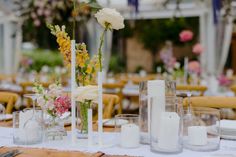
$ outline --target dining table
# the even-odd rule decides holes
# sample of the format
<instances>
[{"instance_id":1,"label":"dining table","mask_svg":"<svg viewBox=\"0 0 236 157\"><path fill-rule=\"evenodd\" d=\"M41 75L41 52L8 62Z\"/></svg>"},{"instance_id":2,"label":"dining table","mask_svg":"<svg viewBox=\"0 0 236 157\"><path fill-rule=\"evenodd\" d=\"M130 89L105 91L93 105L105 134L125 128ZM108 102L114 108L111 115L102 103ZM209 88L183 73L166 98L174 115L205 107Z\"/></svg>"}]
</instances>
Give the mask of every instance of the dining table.
<instances>
[{"instance_id":1,"label":"dining table","mask_svg":"<svg viewBox=\"0 0 236 157\"><path fill-rule=\"evenodd\" d=\"M12 132L12 121L11 120L5 121L0 122L0 154L12 150L17 149L23 152L17 156L20 157L45 157L43 156L52 157L138 157L142 156L147 157L160 157L165 156L162 154L150 152L150 145L144 145L140 144L140 147L131 149L122 148L118 146L106 147L98 147L98 146L88 149L77 147L72 148L67 141L57 141L59 142L53 141L55 144L60 146L55 146L52 144L44 143L39 146L32 145L28 146L22 145L14 145L13 142L12 137L7 137L8 132ZM167 156L173 157L171 156L178 157L232 157L236 157L236 141L230 140L226 140L222 139L220 145L220 149L216 151L208 152L200 152L192 151L187 149L183 149L183 152L178 154L172 154ZM108 127L104 127L104 131L108 133L114 131L114 128ZM70 131L70 125L65 126L66 130ZM97 125L95 121L94 126L95 131L96 129ZM3 142L4 140L9 144Z\"/></svg>"}]
</instances>

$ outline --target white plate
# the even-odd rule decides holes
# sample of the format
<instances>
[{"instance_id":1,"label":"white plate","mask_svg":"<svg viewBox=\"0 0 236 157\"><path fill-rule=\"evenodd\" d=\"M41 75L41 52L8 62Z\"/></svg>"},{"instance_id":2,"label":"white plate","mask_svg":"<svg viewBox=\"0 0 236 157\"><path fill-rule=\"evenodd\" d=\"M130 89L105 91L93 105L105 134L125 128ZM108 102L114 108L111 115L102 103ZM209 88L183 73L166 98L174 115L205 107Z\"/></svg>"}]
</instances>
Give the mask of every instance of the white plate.
<instances>
[{"instance_id":1,"label":"white plate","mask_svg":"<svg viewBox=\"0 0 236 157\"><path fill-rule=\"evenodd\" d=\"M110 127L115 127L115 125L120 126L128 123L128 121L127 120L119 119L116 123L115 119L104 119L103 122L103 126Z\"/></svg>"},{"instance_id":2,"label":"white plate","mask_svg":"<svg viewBox=\"0 0 236 157\"><path fill-rule=\"evenodd\" d=\"M236 132L236 120L221 120L220 123L220 127L222 131L225 131Z\"/></svg>"},{"instance_id":3,"label":"white plate","mask_svg":"<svg viewBox=\"0 0 236 157\"><path fill-rule=\"evenodd\" d=\"M0 115L0 121L7 120L12 120L13 116L12 114L6 114L4 115Z\"/></svg>"},{"instance_id":4,"label":"white plate","mask_svg":"<svg viewBox=\"0 0 236 157\"><path fill-rule=\"evenodd\" d=\"M221 133L220 137L224 139L231 140L236 140L236 133L235 135L229 134L224 134L226 133L221 131ZM216 131L217 133L216 129L217 129L216 125L212 125L214 126L209 126L207 127L207 131L208 133L213 135L217 134Z\"/></svg>"}]
</instances>

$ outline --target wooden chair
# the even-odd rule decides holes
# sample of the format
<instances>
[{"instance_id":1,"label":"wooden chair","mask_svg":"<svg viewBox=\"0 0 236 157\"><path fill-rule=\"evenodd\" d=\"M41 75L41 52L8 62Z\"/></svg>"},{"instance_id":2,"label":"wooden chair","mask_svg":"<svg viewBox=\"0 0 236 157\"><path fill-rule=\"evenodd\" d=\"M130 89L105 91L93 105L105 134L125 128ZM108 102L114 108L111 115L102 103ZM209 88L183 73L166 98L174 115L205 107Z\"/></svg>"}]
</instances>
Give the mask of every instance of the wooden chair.
<instances>
[{"instance_id":1,"label":"wooden chair","mask_svg":"<svg viewBox=\"0 0 236 157\"><path fill-rule=\"evenodd\" d=\"M201 96L199 97L191 97L190 99L192 107L193 106L199 107L203 107L220 108L229 108L236 109L236 97L226 97L210 96ZM183 105L186 106L188 105L188 98L185 98L183 101Z\"/></svg>"},{"instance_id":2,"label":"wooden chair","mask_svg":"<svg viewBox=\"0 0 236 157\"><path fill-rule=\"evenodd\" d=\"M122 102L122 101L124 97L123 93L123 89L125 85L122 83L103 83L103 88L105 89L105 93L110 94L117 94L119 97L120 101L118 111L119 114L121 114L123 109ZM111 90L116 90L114 91L110 91L112 92L106 91L106 89Z\"/></svg>"},{"instance_id":3,"label":"wooden chair","mask_svg":"<svg viewBox=\"0 0 236 157\"><path fill-rule=\"evenodd\" d=\"M116 105L119 105L120 101L120 99L118 95L112 94L103 94L103 117L104 119L108 119L112 118ZM70 96L71 94L70 92L66 92L63 94ZM94 114L94 119L97 119L98 117L97 113L95 116Z\"/></svg>"},{"instance_id":4,"label":"wooden chair","mask_svg":"<svg viewBox=\"0 0 236 157\"><path fill-rule=\"evenodd\" d=\"M115 106L119 104L120 102L119 96L118 95L110 94L103 94L103 102L104 106L103 111L103 117L104 119L108 119L112 118L115 108Z\"/></svg>"},{"instance_id":5,"label":"wooden chair","mask_svg":"<svg viewBox=\"0 0 236 157\"><path fill-rule=\"evenodd\" d=\"M231 86L230 88L234 93L236 96L236 85Z\"/></svg>"},{"instance_id":6,"label":"wooden chair","mask_svg":"<svg viewBox=\"0 0 236 157\"><path fill-rule=\"evenodd\" d=\"M200 95L198 96L203 96L205 91L207 90L207 87L206 86L196 85L177 85L176 88L177 91L191 91L200 92Z\"/></svg>"},{"instance_id":7,"label":"wooden chair","mask_svg":"<svg viewBox=\"0 0 236 157\"><path fill-rule=\"evenodd\" d=\"M230 119L235 119L236 117L235 111L236 107L236 97L221 97L215 96L203 97L199 96L201 97L192 97L190 98L190 102L193 107L204 107L217 108L221 110L221 118ZM183 102L183 106L185 107L187 106L189 102L188 98L184 98Z\"/></svg>"},{"instance_id":8,"label":"wooden chair","mask_svg":"<svg viewBox=\"0 0 236 157\"><path fill-rule=\"evenodd\" d=\"M15 105L15 103L16 103L18 99L18 95L14 93L6 92L0 92L0 103L2 103L6 104L6 114L11 114Z\"/></svg>"}]
</instances>

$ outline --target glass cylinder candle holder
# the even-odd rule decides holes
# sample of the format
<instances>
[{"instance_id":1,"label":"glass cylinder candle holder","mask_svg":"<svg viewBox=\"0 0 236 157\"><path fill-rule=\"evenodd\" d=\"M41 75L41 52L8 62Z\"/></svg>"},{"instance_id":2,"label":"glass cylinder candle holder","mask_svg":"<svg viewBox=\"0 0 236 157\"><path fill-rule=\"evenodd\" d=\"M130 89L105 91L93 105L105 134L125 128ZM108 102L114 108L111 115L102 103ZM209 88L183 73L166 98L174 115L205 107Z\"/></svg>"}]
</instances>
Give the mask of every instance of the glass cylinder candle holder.
<instances>
[{"instance_id":1,"label":"glass cylinder candle holder","mask_svg":"<svg viewBox=\"0 0 236 157\"><path fill-rule=\"evenodd\" d=\"M120 114L115 116L115 131L118 132L118 142L119 146L120 146L124 148L135 148L139 147L140 143L140 136L139 119L139 115L133 114Z\"/></svg>"},{"instance_id":2,"label":"glass cylinder candle holder","mask_svg":"<svg viewBox=\"0 0 236 157\"><path fill-rule=\"evenodd\" d=\"M43 112L44 111L40 110L24 109L26 110L13 112L13 143L15 144L26 145L37 144L42 142L43 140Z\"/></svg>"},{"instance_id":3,"label":"glass cylinder candle holder","mask_svg":"<svg viewBox=\"0 0 236 157\"><path fill-rule=\"evenodd\" d=\"M155 97L151 97L151 151L154 152L162 153L167 154L176 154L182 152L183 147L182 142L182 112L182 98L177 98L174 96L167 96L165 99L166 104L161 104L157 105L157 101L160 101Z\"/></svg>"},{"instance_id":4,"label":"glass cylinder candle holder","mask_svg":"<svg viewBox=\"0 0 236 157\"><path fill-rule=\"evenodd\" d=\"M190 115L189 110L184 110L184 133L183 137L184 147L191 150L196 151L211 151L218 150L220 145L220 111L216 109L204 107L192 107L191 109L191 113Z\"/></svg>"},{"instance_id":5,"label":"glass cylinder candle holder","mask_svg":"<svg viewBox=\"0 0 236 157\"><path fill-rule=\"evenodd\" d=\"M139 112L140 118L139 122L140 132L140 143L145 144L149 144L150 142L150 136L148 128L148 113L149 113L148 109L149 109L148 105L148 101L147 86L147 82L145 81L146 82L141 82L139 85Z\"/></svg>"}]
</instances>

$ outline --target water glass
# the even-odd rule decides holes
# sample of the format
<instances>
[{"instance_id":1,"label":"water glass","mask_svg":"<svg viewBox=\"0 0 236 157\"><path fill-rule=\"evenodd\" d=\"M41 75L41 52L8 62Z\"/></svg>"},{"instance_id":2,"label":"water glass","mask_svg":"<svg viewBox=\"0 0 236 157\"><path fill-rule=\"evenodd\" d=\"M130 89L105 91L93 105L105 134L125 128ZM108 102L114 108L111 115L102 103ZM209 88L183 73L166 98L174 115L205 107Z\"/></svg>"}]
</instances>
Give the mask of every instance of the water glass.
<instances>
[{"instance_id":1,"label":"water glass","mask_svg":"<svg viewBox=\"0 0 236 157\"><path fill-rule=\"evenodd\" d=\"M27 145L37 144L42 142L43 140L43 111L41 110L37 110L33 111L32 109L24 109L26 110L13 112L13 142L14 144Z\"/></svg>"}]
</instances>

